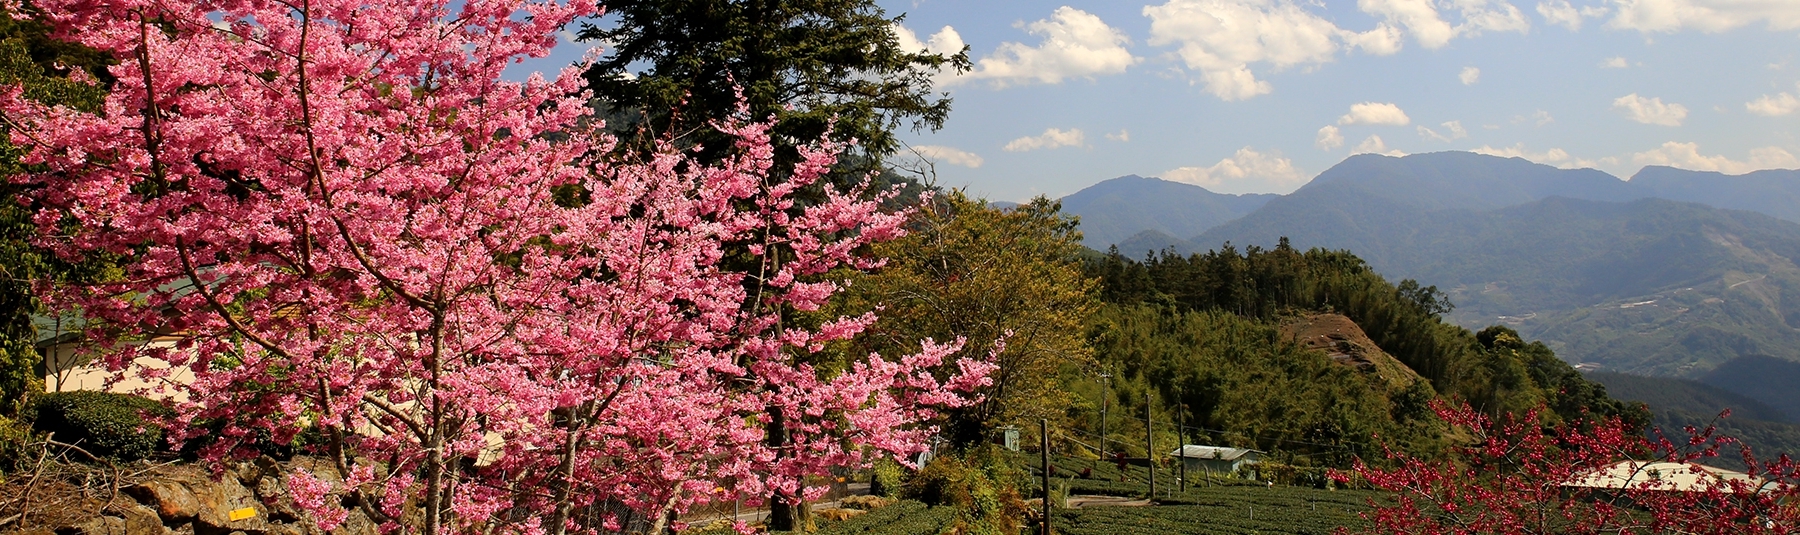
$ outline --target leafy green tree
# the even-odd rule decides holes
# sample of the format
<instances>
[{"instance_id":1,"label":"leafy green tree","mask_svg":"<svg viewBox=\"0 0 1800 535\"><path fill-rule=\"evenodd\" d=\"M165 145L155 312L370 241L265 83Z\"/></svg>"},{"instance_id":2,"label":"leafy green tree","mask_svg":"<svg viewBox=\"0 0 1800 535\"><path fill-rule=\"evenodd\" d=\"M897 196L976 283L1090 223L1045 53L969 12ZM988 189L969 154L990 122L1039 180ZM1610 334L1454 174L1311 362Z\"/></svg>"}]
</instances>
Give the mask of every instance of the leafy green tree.
<instances>
[{"instance_id":1,"label":"leafy green tree","mask_svg":"<svg viewBox=\"0 0 1800 535\"><path fill-rule=\"evenodd\" d=\"M900 145L893 132L903 124L915 130L941 128L951 108L948 95L932 93L931 76L945 69L964 71L970 66L965 51L950 56L902 49L892 28L902 19L890 17L872 0L622 0L604 2L611 25L584 27L579 37L604 43L609 53L587 72L589 86L611 111L612 127L678 136L699 144L713 140L694 138L709 123L737 113L740 97L753 117L775 116L780 121L776 132L789 140L813 140L829 131L836 140L857 139L863 152L877 157L893 154Z\"/></svg>"},{"instance_id":2,"label":"leafy green tree","mask_svg":"<svg viewBox=\"0 0 1800 535\"><path fill-rule=\"evenodd\" d=\"M854 352L907 350L926 337L942 341L964 336L969 350L983 350L1002 340L1006 349L997 356L998 370L988 375L994 383L982 390L983 402L950 414L949 427L953 440L964 445L980 441L996 426L1015 425L1023 428L1041 418L1062 418L1072 400L1058 378L1067 368L1091 365L1092 354L1084 335L1086 320L1098 307L1097 281L1085 275L1079 256L1082 250L1074 220L1059 214L1059 204L1041 197L1012 209L996 209L953 190L916 212L908 237L878 246L876 253L890 260L881 271L853 281L843 306L851 310L881 308L880 320L859 339Z\"/></svg>"},{"instance_id":3,"label":"leafy green tree","mask_svg":"<svg viewBox=\"0 0 1800 535\"><path fill-rule=\"evenodd\" d=\"M31 317L39 308L32 289L32 280L57 274L67 275L74 266L63 264L30 243L37 230L33 220L36 210L27 197L30 186L12 183L11 177L23 170L19 161L21 151L0 135L0 415L16 414L28 393L42 389L35 343L38 336ZM109 59L93 50L50 38L44 25L28 18L15 20L9 13L0 12L0 86L21 88L25 97L42 102L87 110L96 110L104 96L104 87L98 83L85 83L70 79L69 74L77 69L100 83L108 78L104 68ZM10 129L0 124L0 134Z\"/></svg>"}]
</instances>

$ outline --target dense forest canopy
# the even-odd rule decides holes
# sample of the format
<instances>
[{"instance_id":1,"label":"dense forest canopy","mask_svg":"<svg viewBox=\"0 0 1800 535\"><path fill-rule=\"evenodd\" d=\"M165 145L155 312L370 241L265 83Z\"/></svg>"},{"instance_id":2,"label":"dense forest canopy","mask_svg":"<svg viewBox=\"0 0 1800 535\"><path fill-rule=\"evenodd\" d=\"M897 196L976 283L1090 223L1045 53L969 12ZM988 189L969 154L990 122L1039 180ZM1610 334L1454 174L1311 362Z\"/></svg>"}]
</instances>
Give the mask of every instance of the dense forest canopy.
<instances>
[{"instance_id":1,"label":"dense forest canopy","mask_svg":"<svg viewBox=\"0 0 1800 535\"><path fill-rule=\"evenodd\" d=\"M1540 405L1550 408L1557 419L1618 416L1640 426L1649 422L1644 407L1610 399L1601 385L1588 381L1540 342L1528 342L1503 325L1474 332L1442 321L1452 305L1440 290L1411 280L1389 283L1349 251L1295 250L1284 241L1274 249L1222 247L1206 253L1183 256L1167 252L1137 261L1113 251L1088 262L1087 271L1099 280L1104 309L1091 323L1091 337L1102 368L1112 373L1110 394L1125 404L1142 403L1143 392L1150 390L1158 417L1175 417L1208 440L1275 451L1332 454L1335 461L1380 455L1370 438L1379 436L1406 449L1429 450L1441 446L1437 430L1425 428L1428 401L1438 397L1463 400L1485 413L1518 413ZM1282 322L1310 313L1340 314L1357 324L1374 344L1425 379L1414 383L1394 383L1337 363L1281 334Z\"/></svg>"}]
</instances>

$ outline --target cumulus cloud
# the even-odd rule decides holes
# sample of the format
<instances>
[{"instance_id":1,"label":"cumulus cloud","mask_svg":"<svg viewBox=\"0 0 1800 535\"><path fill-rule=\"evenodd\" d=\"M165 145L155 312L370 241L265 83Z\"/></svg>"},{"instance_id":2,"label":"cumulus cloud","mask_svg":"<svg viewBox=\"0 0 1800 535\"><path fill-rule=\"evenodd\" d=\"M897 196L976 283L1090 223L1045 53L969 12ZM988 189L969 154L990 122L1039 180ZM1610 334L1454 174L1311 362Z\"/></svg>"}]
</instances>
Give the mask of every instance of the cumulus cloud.
<instances>
[{"instance_id":1,"label":"cumulus cloud","mask_svg":"<svg viewBox=\"0 0 1800 535\"><path fill-rule=\"evenodd\" d=\"M1344 144L1344 139L1340 131L1336 126L1330 125L1326 125L1319 130L1314 144L1322 150L1331 150L1340 147Z\"/></svg>"},{"instance_id":2,"label":"cumulus cloud","mask_svg":"<svg viewBox=\"0 0 1800 535\"><path fill-rule=\"evenodd\" d=\"M1090 78L1101 75L1119 74L1142 59L1132 55L1126 47L1130 41L1125 33L1108 25L1097 16L1075 8L1064 6L1054 11L1050 18L1019 25L1029 33L1043 39L1036 47L1010 41L1001 44L995 52L977 61L974 70L956 80L990 80L997 87L1029 83L1057 84L1069 78Z\"/></svg>"},{"instance_id":3,"label":"cumulus cloud","mask_svg":"<svg viewBox=\"0 0 1800 535\"><path fill-rule=\"evenodd\" d=\"M921 52L933 54L944 54L949 55L958 53L964 48L965 44L959 33L952 26L945 26L925 40L920 40L915 32L898 24L892 25L899 48L908 52Z\"/></svg>"},{"instance_id":4,"label":"cumulus cloud","mask_svg":"<svg viewBox=\"0 0 1800 535\"><path fill-rule=\"evenodd\" d=\"M1513 146L1497 148L1486 145L1471 150L1471 152L1487 155L1503 157L1519 157L1536 163L1550 165L1566 169L1585 168L1592 168L1604 163L1617 163L1616 158L1604 158L1597 160L1577 158L1560 148L1552 148L1545 151L1536 151L1528 150L1522 142Z\"/></svg>"},{"instance_id":5,"label":"cumulus cloud","mask_svg":"<svg viewBox=\"0 0 1800 535\"><path fill-rule=\"evenodd\" d=\"M1668 126L1679 126L1687 115L1688 111L1685 106L1675 103L1664 104L1659 97L1647 99L1633 93L1619 98L1614 101L1613 108L1629 119L1641 123Z\"/></svg>"},{"instance_id":6,"label":"cumulus cloud","mask_svg":"<svg viewBox=\"0 0 1800 535\"><path fill-rule=\"evenodd\" d=\"M1338 125L1374 125L1403 126L1410 123L1410 119L1396 104L1389 103L1364 102L1352 105L1349 113L1341 117L1338 121Z\"/></svg>"},{"instance_id":7,"label":"cumulus cloud","mask_svg":"<svg viewBox=\"0 0 1800 535\"><path fill-rule=\"evenodd\" d=\"M1527 32L1531 25L1520 10L1503 0L1456 0L1449 2L1434 2L1430 0L1358 0L1358 8L1366 13L1383 17L1387 22L1404 28L1420 45L1430 49L1440 48L1456 37L1477 35L1485 31L1508 31ZM1462 19L1461 24L1452 24L1438 9L1439 4L1452 10Z\"/></svg>"},{"instance_id":8,"label":"cumulus cloud","mask_svg":"<svg viewBox=\"0 0 1800 535\"><path fill-rule=\"evenodd\" d=\"M1428 139L1446 142L1467 137L1468 134L1466 128L1461 125L1460 121L1449 121L1439 125L1446 130L1441 134L1435 130L1422 125L1417 128L1421 136Z\"/></svg>"},{"instance_id":9,"label":"cumulus cloud","mask_svg":"<svg viewBox=\"0 0 1800 535\"><path fill-rule=\"evenodd\" d=\"M935 162L940 162L970 168L980 168L985 161L981 156L965 151L951 147L934 145L911 146L912 151L920 157Z\"/></svg>"},{"instance_id":10,"label":"cumulus cloud","mask_svg":"<svg viewBox=\"0 0 1800 535\"><path fill-rule=\"evenodd\" d=\"M1628 68L1630 65L1629 61L1621 56L1616 56L1605 60L1599 65L1603 68L1612 69L1619 69Z\"/></svg>"},{"instance_id":11,"label":"cumulus cloud","mask_svg":"<svg viewBox=\"0 0 1800 535\"><path fill-rule=\"evenodd\" d=\"M1551 0L1539 2L1535 9L1548 24L1563 26L1571 31L1578 31L1587 18L1602 18L1609 12L1608 8L1600 6L1585 6L1578 8L1574 7L1566 0Z\"/></svg>"},{"instance_id":12,"label":"cumulus cloud","mask_svg":"<svg viewBox=\"0 0 1800 535\"><path fill-rule=\"evenodd\" d=\"M1121 129L1118 133L1109 133L1105 134L1106 139L1114 141L1125 142L1130 142L1130 136L1129 131L1125 129Z\"/></svg>"},{"instance_id":13,"label":"cumulus cloud","mask_svg":"<svg viewBox=\"0 0 1800 535\"><path fill-rule=\"evenodd\" d=\"M1371 135L1352 149L1351 154L1364 154L1368 153L1379 154L1396 157L1404 156L1408 153L1394 149L1389 149L1378 135Z\"/></svg>"},{"instance_id":14,"label":"cumulus cloud","mask_svg":"<svg viewBox=\"0 0 1800 535\"><path fill-rule=\"evenodd\" d=\"M1024 152L1043 149L1051 149L1070 146L1083 146L1086 142L1085 133L1079 129L1062 130L1055 128L1049 128L1042 135L1022 137L1012 140L1004 146L1003 150L1010 152Z\"/></svg>"},{"instance_id":15,"label":"cumulus cloud","mask_svg":"<svg viewBox=\"0 0 1800 535\"><path fill-rule=\"evenodd\" d=\"M1641 165L1661 165L1699 171L1713 171L1728 174L1741 174L1763 169L1800 167L1800 159L1783 149L1776 147L1766 147L1749 150L1749 160L1741 161L1734 160L1722 155L1709 156L1700 154L1697 143L1683 143L1670 141L1653 150L1637 153L1632 156L1634 163Z\"/></svg>"},{"instance_id":16,"label":"cumulus cloud","mask_svg":"<svg viewBox=\"0 0 1800 535\"><path fill-rule=\"evenodd\" d=\"M1240 100L1271 92L1272 87L1253 73L1251 64L1267 63L1277 69L1306 64L1320 64L1333 61L1340 49L1352 47L1376 54L1392 54L1400 49L1399 32L1387 24L1366 32L1348 31L1288 0L1170 0L1163 4L1143 7L1142 14L1151 19L1150 44L1154 46L1177 46L1177 55L1189 69L1198 70L1207 91L1224 100Z\"/></svg>"},{"instance_id":17,"label":"cumulus cloud","mask_svg":"<svg viewBox=\"0 0 1800 535\"><path fill-rule=\"evenodd\" d=\"M1556 0L1548 2L1539 2L1535 9L1544 20L1550 24L1563 26L1572 31L1578 30L1582 24L1582 18L1580 12L1565 0Z\"/></svg>"},{"instance_id":18,"label":"cumulus cloud","mask_svg":"<svg viewBox=\"0 0 1800 535\"><path fill-rule=\"evenodd\" d=\"M1613 18L1606 23L1608 28L1636 30L1640 32L1673 32L1690 29L1711 33L1721 32L1748 25L1760 23L1776 31L1800 29L1800 3L1776 0L1753 1L1737 0L1611 0L1616 7Z\"/></svg>"},{"instance_id":19,"label":"cumulus cloud","mask_svg":"<svg viewBox=\"0 0 1800 535\"><path fill-rule=\"evenodd\" d=\"M1306 176L1278 152L1265 153L1256 151L1250 147L1243 147L1230 156L1209 167L1182 167L1164 172L1161 177L1168 180L1198 185L1221 193L1286 192L1291 191L1305 182Z\"/></svg>"},{"instance_id":20,"label":"cumulus cloud","mask_svg":"<svg viewBox=\"0 0 1800 535\"><path fill-rule=\"evenodd\" d=\"M1746 108L1749 112L1761 115L1773 117L1788 115L1800 108L1800 99L1790 93L1784 92L1773 96L1763 95L1758 99L1746 103Z\"/></svg>"},{"instance_id":21,"label":"cumulus cloud","mask_svg":"<svg viewBox=\"0 0 1800 535\"><path fill-rule=\"evenodd\" d=\"M1362 31L1342 28L1306 8L1320 4L1315 1L1287 0L1166 0L1164 4L1147 6L1141 12L1151 20L1150 46L1177 46L1176 54L1188 69L1199 72L1195 83L1203 83L1207 91L1224 100L1241 100L1272 92L1272 86L1253 67L1265 64L1277 71L1297 65L1316 65L1334 61L1341 52L1356 50L1375 55L1389 55L1399 52L1407 34L1427 48L1440 48L1456 37L1477 35L1485 31L1528 31L1530 25L1520 10L1503 0L1358 0L1358 8L1381 19L1374 28Z\"/></svg>"},{"instance_id":22,"label":"cumulus cloud","mask_svg":"<svg viewBox=\"0 0 1800 535\"><path fill-rule=\"evenodd\" d=\"M1472 67L1466 67L1459 73L1459 80L1465 85L1473 85L1479 80L1480 74L1480 68Z\"/></svg>"}]
</instances>

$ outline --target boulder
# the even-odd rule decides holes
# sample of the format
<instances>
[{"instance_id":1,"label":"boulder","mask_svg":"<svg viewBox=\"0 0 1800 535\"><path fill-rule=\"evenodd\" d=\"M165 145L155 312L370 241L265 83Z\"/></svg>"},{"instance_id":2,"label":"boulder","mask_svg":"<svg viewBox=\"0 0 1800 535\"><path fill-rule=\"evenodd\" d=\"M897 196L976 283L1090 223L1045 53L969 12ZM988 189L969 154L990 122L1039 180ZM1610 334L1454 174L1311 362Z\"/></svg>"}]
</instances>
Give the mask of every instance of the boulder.
<instances>
[{"instance_id":1,"label":"boulder","mask_svg":"<svg viewBox=\"0 0 1800 535\"><path fill-rule=\"evenodd\" d=\"M378 525L370 519L358 508L351 508L345 521L334 530L330 531L330 535L379 535L380 531Z\"/></svg>"},{"instance_id":2,"label":"boulder","mask_svg":"<svg viewBox=\"0 0 1800 535\"><path fill-rule=\"evenodd\" d=\"M190 481L186 482L195 495L200 507L195 523L196 535L228 535L234 531L243 531L254 535L266 531L268 526L268 509L235 477L226 477L218 481ZM245 509L253 510L250 517L231 520L232 512Z\"/></svg>"},{"instance_id":3,"label":"boulder","mask_svg":"<svg viewBox=\"0 0 1800 535\"><path fill-rule=\"evenodd\" d=\"M163 519L159 514L158 510L135 503L125 502L128 504L118 508L123 517L124 525L126 532L135 535L163 535L168 532L164 525Z\"/></svg>"},{"instance_id":4,"label":"boulder","mask_svg":"<svg viewBox=\"0 0 1800 535\"><path fill-rule=\"evenodd\" d=\"M188 487L178 482L167 480L154 480L149 482L131 487L125 490L126 494L155 509L160 517L171 523L180 523L192 520L200 513L200 506L197 497Z\"/></svg>"},{"instance_id":5,"label":"boulder","mask_svg":"<svg viewBox=\"0 0 1800 535\"><path fill-rule=\"evenodd\" d=\"M58 535L128 535L125 519L111 516L99 516L69 528L58 530Z\"/></svg>"}]
</instances>

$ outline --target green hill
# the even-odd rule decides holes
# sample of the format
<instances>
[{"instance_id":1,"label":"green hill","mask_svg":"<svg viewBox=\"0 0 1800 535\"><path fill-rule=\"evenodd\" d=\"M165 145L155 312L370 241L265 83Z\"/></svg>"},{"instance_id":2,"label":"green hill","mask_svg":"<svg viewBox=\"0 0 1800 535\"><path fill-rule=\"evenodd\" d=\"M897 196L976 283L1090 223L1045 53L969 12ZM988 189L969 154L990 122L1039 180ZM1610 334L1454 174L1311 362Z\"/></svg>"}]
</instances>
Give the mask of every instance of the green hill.
<instances>
[{"instance_id":1,"label":"green hill","mask_svg":"<svg viewBox=\"0 0 1800 535\"><path fill-rule=\"evenodd\" d=\"M1800 423L1800 396L1795 395L1796 385L1800 385L1800 363L1761 355L1751 355L1729 361L1700 377L1700 381L1712 386L1738 393L1763 402L1785 414L1796 423Z\"/></svg>"},{"instance_id":2,"label":"green hill","mask_svg":"<svg viewBox=\"0 0 1800 535\"><path fill-rule=\"evenodd\" d=\"M1716 415L1722 410L1730 408L1732 420L1755 420L1773 423L1800 423L1782 411L1761 401L1694 380L1645 376L1607 372L1592 372L1584 375L1589 379L1605 385L1609 394L1616 399L1644 402L1658 413L1671 410L1692 414Z\"/></svg>"},{"instance_id":3,"label":"green hill","mask_svg":"<svg viewBox=\"0 0 1800 535\"><path fill-rule=\"evenodd\" d=\"M1596 172L1568 171L1507 159L1465 154L1437 154L1403 158L1363 157L1349 159L1301 190L1272 202L1253 214L1205 232L1189 243L1272 246L1283 235L1296 247L1350 248L1384 276L1415 279L1444 288L1457 306L1449 319L1471 328L1498 323L1514 327L1528 338L1543 340L1565 358L1618 371L1694 377L1738 356L1758 354L1800 361L1800 236L1800 225L1761 214L1658 199L1610 202L1644 193ZM1472 201L1469 192L1496 187L1495 199L1515 200L1543 193L1570 193L1603 200L1548 197L1502 208L1488 208L1508 200ZM1499 188L1495 175L1518 173L1522 185ZM1450 164L1468 164L1467 180L1454 177Z\"/></svg>"}]
</instances>

